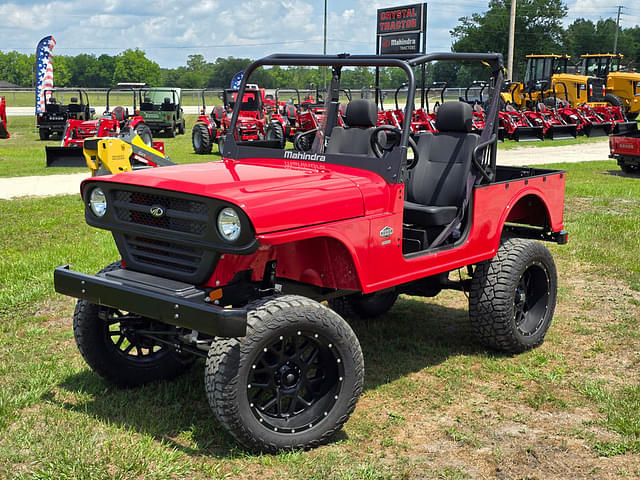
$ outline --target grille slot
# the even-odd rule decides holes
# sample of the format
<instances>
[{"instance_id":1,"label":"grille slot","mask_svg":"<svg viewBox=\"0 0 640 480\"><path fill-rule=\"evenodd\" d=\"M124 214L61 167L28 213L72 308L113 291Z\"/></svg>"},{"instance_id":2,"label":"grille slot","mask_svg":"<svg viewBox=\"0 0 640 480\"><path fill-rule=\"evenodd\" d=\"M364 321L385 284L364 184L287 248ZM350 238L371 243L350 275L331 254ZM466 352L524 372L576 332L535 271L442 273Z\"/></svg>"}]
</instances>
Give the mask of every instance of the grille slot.
<instances>
[{"instance_id":1,"label":"grille slot","mask_svg":"<svg viewBox=\"0 0 640 480\"><path fill-rule=\"evenodd\" d=\"M138 236L134 237L128 235L124 235L127 250L132 259L139 263L174 270L178 270L185 273L194 274L200 265L204 252L203 250L170 242L142 237Z\"/></svg>"},{"instance_id":2,"label":"grille slot","mask_svg":"<svg viewBox=\"0 0 640 480\"><path fill-rule=\"evenodd\" d=\"M202 202L148 193L117 190L113 192L115 211L118 219L124 222L153 227L176 232L193 234L201 237L206 233L209 210L206 204ZM150 208L157 205L163 207L164 215L160 217L151 216Z\"/></svg>"}]
</instances>

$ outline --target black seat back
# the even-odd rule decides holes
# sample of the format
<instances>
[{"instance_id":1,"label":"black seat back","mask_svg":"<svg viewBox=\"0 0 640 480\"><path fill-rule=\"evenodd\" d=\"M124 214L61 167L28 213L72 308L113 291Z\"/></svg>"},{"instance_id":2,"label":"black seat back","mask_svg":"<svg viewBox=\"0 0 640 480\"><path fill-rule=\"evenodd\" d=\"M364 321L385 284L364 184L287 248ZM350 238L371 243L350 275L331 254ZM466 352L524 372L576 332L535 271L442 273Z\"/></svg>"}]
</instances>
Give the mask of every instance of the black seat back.
<instances>
[{"instance_id":1,"label":"black seat back","mask_svg":"<svg viewBox=\"0 0 640 480\"><path fill-rule=\"evenodd\" d=\"M420 158L418 163L412 171L407 183L407 200L419 204L433 206L461 206L464 198L467 178L471 168L473 151L479 140L479 135L471 133L472 127L472 108L469 104L462 102L444 102L437 111L436 121L437 133L420 135L418 141L418 149L420 153Z\"/></svg>"},{"instance_id":2,"label":"black seat back","mask_svg":"<svg viewBox=\"0 0 640 480\"><path fill-rule=\"evenodd\" d=\"M344 120L346 127L334 127L331 133L331 137L327 146L326 153L340 153L358 155L374 156L370 142L371 134L377 122L377 108L375 104L372 100L364 99L356 99L347 104L346 114Z\"/></svg>"}]
</instances>

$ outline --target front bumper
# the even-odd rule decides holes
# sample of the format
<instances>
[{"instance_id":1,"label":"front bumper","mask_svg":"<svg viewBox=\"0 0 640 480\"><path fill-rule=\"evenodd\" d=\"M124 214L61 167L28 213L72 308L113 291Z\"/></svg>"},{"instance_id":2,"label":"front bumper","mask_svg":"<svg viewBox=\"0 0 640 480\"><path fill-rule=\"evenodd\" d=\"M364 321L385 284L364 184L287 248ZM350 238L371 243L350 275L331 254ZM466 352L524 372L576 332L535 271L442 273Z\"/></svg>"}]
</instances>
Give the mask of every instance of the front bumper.
<instances>
[{"instance_id":1,"label":"front bumper","mask_svg":"<svg viewBox=\"0 0 640 480\"><path fill-rule=\"evenodd\" d=\"M61 266L54 270L54 283L56 292L77 298L84 299L96 304L110 307L151 318L167 324L194 330L210 335L222 337L238 337L246 335L247 313L246 308L225 308L205 303L205 291L186 283L124 269L93 275L88 275L70 270L68 266Z\"/></svg>"}]
</instances>

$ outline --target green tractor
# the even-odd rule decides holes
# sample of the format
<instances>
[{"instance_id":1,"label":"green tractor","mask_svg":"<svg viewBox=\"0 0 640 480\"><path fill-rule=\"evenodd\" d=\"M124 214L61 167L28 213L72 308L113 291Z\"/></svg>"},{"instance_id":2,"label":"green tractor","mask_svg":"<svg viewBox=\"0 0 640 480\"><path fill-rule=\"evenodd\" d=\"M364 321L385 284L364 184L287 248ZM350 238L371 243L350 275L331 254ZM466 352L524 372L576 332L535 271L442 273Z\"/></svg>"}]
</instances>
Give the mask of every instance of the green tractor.
<instances>
[{"instance_id":1,"label":"green tractor","mask_svg":"<svg viewBox=\"0 0 640 480\"><path fill-rule=\"evenodd\" d=\"M142 116L145 122L151 129L154 135L159 132L163 131L169 137L173 137L177 134L185 134L185 123L183 110L181 104L181 89L170 87L148 87L138 90L140 108L139 115Z\"/></svg>"}]
</instances>

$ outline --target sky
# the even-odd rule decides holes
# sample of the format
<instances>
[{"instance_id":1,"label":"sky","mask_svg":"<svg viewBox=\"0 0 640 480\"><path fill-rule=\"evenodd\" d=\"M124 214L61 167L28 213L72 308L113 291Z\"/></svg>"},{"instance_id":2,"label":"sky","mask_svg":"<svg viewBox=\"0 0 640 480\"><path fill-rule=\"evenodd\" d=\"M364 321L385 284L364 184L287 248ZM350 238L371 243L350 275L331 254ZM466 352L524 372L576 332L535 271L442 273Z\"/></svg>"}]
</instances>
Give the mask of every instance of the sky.
<instances>
[{"instance_id":1,"label":"sky","mask_svg":"<svg viewBox=\"0 0 640 480\"><path fill-rule=\"evenodd\" d=\"M36 0L12 1L0 0L0 51L34 52L38 41L44 36L53 35L57 43L53 54L74 56L83 53L115 55L124 50L138 48L146 52L146 56L166 69L185 65L189 55L200 54L210 63L217 58L230 56L254 59L274 53L323 53L323 30L324 0L201 0L186 2L178 0L103 0L96 5L85 0L44 1ZM415 3L411 0L326 0L328 16L327 29L327 53L375 53L376 9ZM452 41L450 30L456 26L460 17L487 11L488 0L434 0L428 2L427 52L449 51ZM565 0L569 10L567 25L579 17L593 20L615 17L618 4L623 6L620 26L629 27L640 24L640 7L635 0Z\"/></svg>"}]
</instances>

